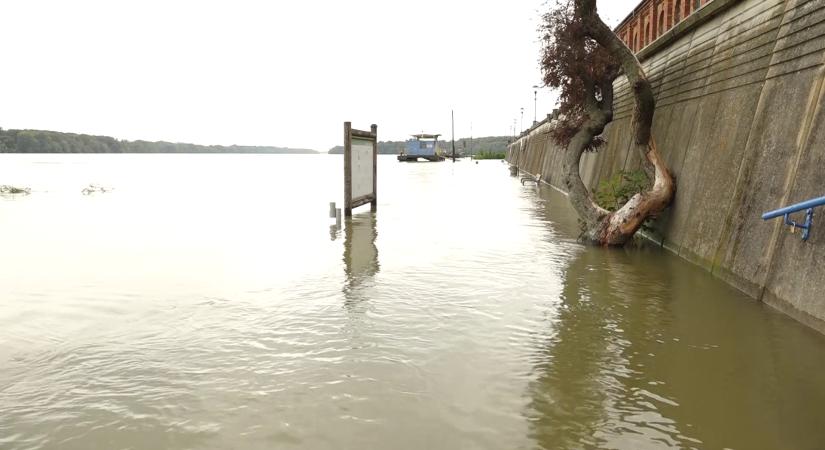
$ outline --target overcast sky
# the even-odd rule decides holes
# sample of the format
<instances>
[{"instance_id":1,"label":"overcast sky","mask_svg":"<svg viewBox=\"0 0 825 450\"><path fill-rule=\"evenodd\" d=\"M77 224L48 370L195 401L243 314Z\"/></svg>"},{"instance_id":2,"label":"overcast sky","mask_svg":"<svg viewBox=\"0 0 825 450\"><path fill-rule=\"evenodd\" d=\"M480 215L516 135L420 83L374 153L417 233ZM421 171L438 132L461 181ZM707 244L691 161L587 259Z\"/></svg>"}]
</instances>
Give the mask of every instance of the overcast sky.
<instances>
[{"instance_id":1,"label":"overcast sky","mask_svg":"<svg viewBox=\"0 0 825 450\"><path fill-rule=\"evenodd\" d=\"M514 119L521 125L520 108L524 108L524 127L534 119L533 85L540 83L538 32L539 16L546 6L545 0L487 1L459 1L441 0L391 1L165 0L116 1L108 0L0 0L2 57L0 68L0 127L40 129L107 135L122 139L142 139L207 144L274 145L326 150L341 143L343 121L350 120L355 128L365 129L377 122L380 140L401 140L416 132L442 133L449 140L451 108L455 110L456 137L475 136L509 135ZM599 0L600 12L612 27L628 14L639 0ZM547 88L538 92L537 113L540 118L553 108L554 96Z\"/></svg>"}]
</instances>

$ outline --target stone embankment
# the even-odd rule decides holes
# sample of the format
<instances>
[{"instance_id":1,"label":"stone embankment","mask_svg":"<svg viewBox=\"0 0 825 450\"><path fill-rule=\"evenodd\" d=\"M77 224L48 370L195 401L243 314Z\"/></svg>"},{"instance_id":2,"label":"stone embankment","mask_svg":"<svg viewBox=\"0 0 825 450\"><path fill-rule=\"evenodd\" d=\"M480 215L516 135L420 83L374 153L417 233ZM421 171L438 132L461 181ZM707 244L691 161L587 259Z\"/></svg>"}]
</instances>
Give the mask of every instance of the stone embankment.
<instances>
[{"instance_id":1,"label":"stone embankment","mask_svg":"<svg viewBox=\"0 0 825 450\"><path fill-rule=\"evenodd\" d=\"M714 0L638 52L658 96L653 135L677 178L678 192L671 210L657 220L654 235L667 249L703 267L735 287L825 333L825 208L816 210L810 239L805 243L778 220L762 222L761 213L825 194L825 0ZM615 117L604 133L608 144L597 153L585 154L580 171L585 182L592 189L618 171L639 169L639 156L630 150L632 99L624 78L616 79ZM551 116L511 144L507 159L521 169L561 189L563 150L554 145L546 134L553 121Z\"/></svg>"}]
</instances>

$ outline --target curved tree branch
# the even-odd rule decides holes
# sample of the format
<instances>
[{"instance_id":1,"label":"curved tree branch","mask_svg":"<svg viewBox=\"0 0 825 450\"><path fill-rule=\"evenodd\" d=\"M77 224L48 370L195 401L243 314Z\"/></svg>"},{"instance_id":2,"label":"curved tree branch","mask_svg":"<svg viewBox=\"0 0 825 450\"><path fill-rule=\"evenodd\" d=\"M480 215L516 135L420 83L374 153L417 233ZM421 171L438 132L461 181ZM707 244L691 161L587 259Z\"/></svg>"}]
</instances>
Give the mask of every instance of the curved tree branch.
<instances>
[{"instance_id":1,"label":"curved tree branch","mask_svg":"<svg viewBox=\"0 0 825 450\"><path fill-rule=\"evenodd\" d=\"M652 87L635 55L598 16L595 0L566 0L544 17L547 22L542 60L546 84L562 88L562 112L568 116L557 124L555 138L558 143L567 147L564 162L564 183L570 195L570 200L586 227L585 237L592 242L604 245L623 245L630 239L648 218L656 216L670 204L675 192L675 182L652 138L652 123L656 105ZM614 90L613 83L620 67L627 80L635 102L632 124L633 146L641 156L645 170L653 181L651 188L635 196L612 214L598 205L581 179L580 170L581 159L584 152L598 145L599 137L613 117Z\"/></svg>"},{"instance_id":2,"label":"curved tree branch","mask_svg":"<svg viewBox=\"0 0 825 450\"><path fill-rule=\"evenodd\" d=\"M610 213L595 202L581 178L580 171L580 161L585 149L589 147L594 137L600 135L608 121L607 116L600 110L596 109L590 118L586 119L569 143L565 156L563 169L565 174L564 181L572 205L579 215L583 219L588 230L593 229Z\"/></svg>"},{"instance_id":3,"label":"curved tree branch","mask_svg":"<svg viewBox=\"0 0 825 450\"><path fill-rule=\"evenodd\" d=\"M652 171L654 180L652 187L648 191L635 195L622 207L606 219L599 241L606 245L622 245L628 241L649 217L655 217L670 204L675 194L675 184L671 173L653 141L651 132L655 106L655 98L650 84L640 63L631 50L605 25L596 12L594 0L581 0L585 4L594 4L585 20L587 33L601 45L610 51L621 63L624 73L633 92L635 103L633 123L634 127L634 143L648 164L648 170Z\"/></svg>"},{"instance_id":4,"label":"curved tree branch","mask_svg":"<svg viewBox=\"0 0 825 450\"><path fill-rule=\"evenodd\" d=\"M587 33L600 45L608 50L620 63L630 86L633 91L635 104L634 113L634 135L636 144L646 146L650 139L653 116L655 109L655 100L652 88L642 68L641 64L633 53L607 26L596 13L594 5L591 13L583 18ZM583 3L589 3L593 0L583 0Z\"/></svg>"}]
</instances>

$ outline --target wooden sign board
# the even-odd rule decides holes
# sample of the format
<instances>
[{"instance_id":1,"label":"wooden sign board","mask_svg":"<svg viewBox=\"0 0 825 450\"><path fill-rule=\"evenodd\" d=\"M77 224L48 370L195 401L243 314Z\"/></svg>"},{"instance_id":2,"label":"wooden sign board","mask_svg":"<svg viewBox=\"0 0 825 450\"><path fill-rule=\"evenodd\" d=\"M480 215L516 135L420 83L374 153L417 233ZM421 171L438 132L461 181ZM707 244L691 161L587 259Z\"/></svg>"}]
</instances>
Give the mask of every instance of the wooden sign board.
<instances>
[{"instance_id":1,"label":"wooden sign board","mask_svg":"<svg viewBox=\"0 0 825 450\"><path fill-rule=\"evenodd\" d=\"M344 178L345 188L344 211L346 217L352 216L352 209L370 203L372 212L377 210L377 156L378 150L377 125L372 124L370 132L352 129L350 122L344 122Z\"/></svg>"}]
</instances>

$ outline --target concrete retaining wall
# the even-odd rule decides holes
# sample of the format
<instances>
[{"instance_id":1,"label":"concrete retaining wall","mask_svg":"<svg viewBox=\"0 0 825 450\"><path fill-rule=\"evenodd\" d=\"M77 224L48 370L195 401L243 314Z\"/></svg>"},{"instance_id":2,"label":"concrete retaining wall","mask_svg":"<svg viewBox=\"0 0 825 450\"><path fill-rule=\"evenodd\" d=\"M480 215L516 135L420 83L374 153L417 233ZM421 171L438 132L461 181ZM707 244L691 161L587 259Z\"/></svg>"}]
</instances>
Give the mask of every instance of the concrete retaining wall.
<instances>
[{"instance_id":1,"label":"concrete retaining wall","mask_svg":"<svg viewBox=\"0 0 825 450\"><path fill-rule=\"evenodd\" d=\"M748 294L782 310L825 333L825 209L817 209L810 239L806 243L781 225L781 220L762 222L761 213L795 202L825 195L825 17L825 0L716 0L639 53L658 98L653 135L677 178L678 192L672 208L656 222L656 234L666 248L699 265ZM616 81L615 119L604 132L609 144L597 153L586 154L580 171L586 184L592 188L618 170L639 169L639 157L630 148L632 100L623 77ZM542 124L512 144L507 159L561 189L562 151L549 140L546 133L550 124Z\"/></svg>"}]
</instances>

